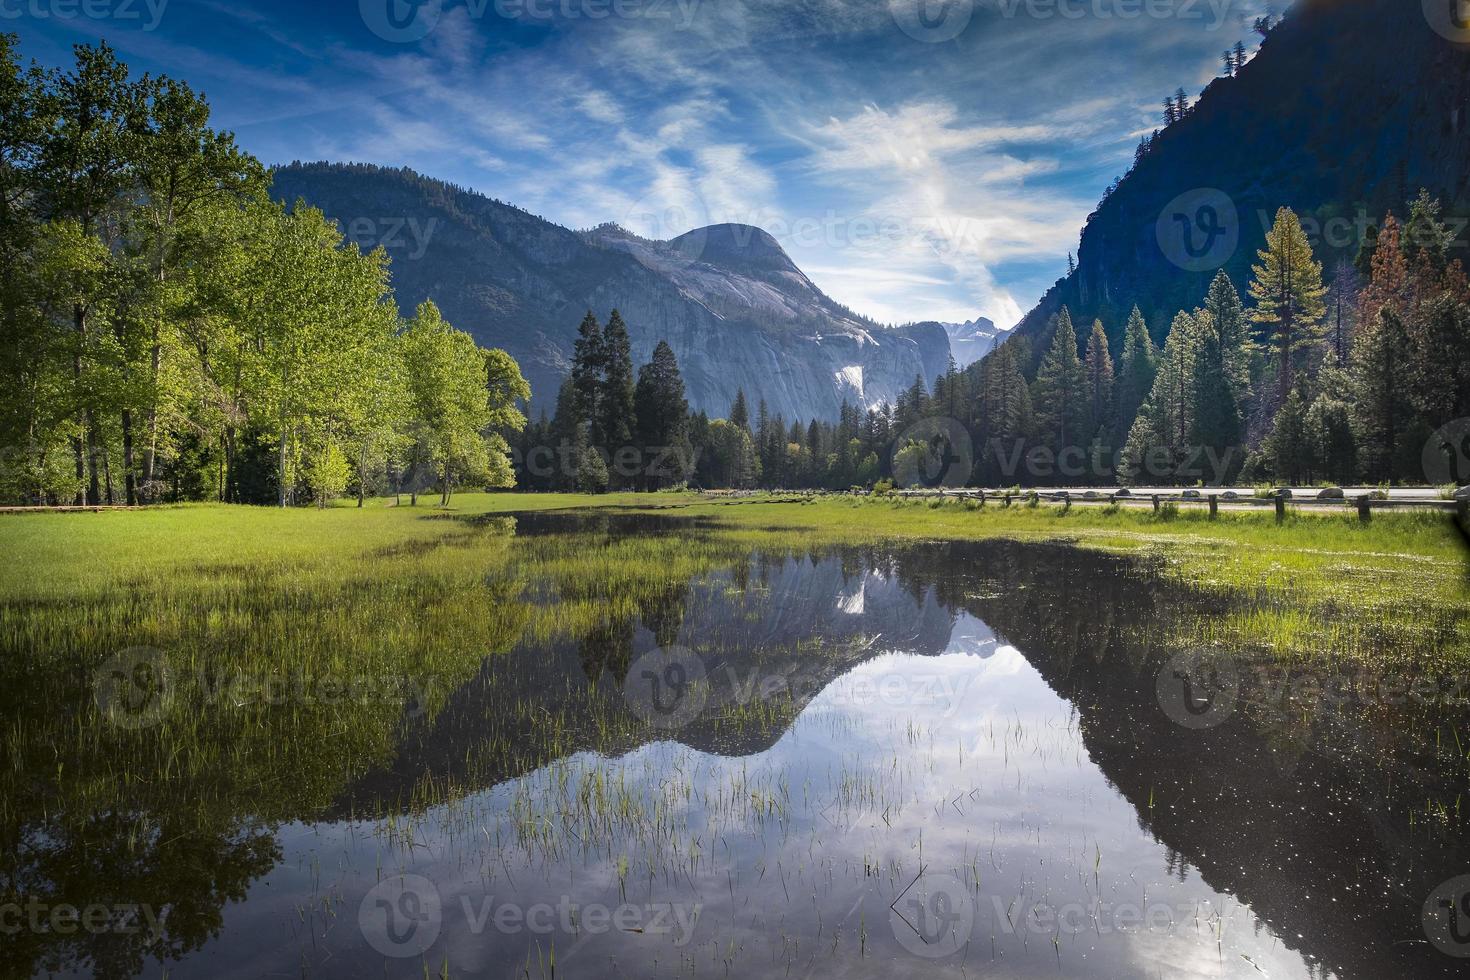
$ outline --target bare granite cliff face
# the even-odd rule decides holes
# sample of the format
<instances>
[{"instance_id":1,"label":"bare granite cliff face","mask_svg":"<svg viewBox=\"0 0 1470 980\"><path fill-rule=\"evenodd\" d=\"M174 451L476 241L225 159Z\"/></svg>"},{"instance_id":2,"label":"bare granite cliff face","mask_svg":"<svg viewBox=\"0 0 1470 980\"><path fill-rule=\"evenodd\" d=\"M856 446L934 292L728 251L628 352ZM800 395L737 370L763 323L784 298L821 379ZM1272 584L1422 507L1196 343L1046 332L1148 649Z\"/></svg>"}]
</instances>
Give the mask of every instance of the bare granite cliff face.
<instances>
[{"instance_id":1,"label":"bare granite cliff face","mask_svg":"<svg viewBox=\"0 0 1470 980\"><path fill-rule=\"evenodd\" d=\"M642 239L613 224L575 233L514 207L413 173L361 165L295 164L276 171L275 195L286 202L303 201L339 221L346 235L367 249L382 244L392 257L395 292L404 313L431 298L453 324L472 333L481 344L505 349L517 359L533 388L537 408L553 406L556 390L569 371L577 326L589 308L603 320L617 308L629 325L635 364L648 361L658 341L667 340L678 356L692 408L723 417L739 389L788 420L835 419L843 401L864 406L892 401L920 375L930 384L946 367L951 345L943 327L935 323L888 329L833 302L799 270L772 236L747 225L720 225L696 230L667 243Z\"/></svg>"}]
</instances>

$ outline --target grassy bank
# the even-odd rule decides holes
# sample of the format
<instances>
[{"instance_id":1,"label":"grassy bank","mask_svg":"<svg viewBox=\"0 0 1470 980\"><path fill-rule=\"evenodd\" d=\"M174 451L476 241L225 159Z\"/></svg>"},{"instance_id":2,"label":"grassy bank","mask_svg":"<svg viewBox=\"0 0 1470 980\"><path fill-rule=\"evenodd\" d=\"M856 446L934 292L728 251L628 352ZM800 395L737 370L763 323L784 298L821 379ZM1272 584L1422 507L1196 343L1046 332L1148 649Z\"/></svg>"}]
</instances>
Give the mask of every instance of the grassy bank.
<instances>
[{"instance_id":1,"label":"grassy bank","mask_svg":"<svg viewBox=\"0 0 1470 980\"><path fill-rule=\"evenodd\" d=\"M1247 643L1290 656L1399 656L1426 651L1470 657L1470 551L1446 515L1425 513L1386 513L1365 526L1350 514L1301 512L1278 525L1268 513L1223 512L1213 521L1202 511L1155 513L1133 508L978 507L972 503L836 497L711 498L693 494L652 495L462 495L450 509L396 507L387 501L317 510L280 510L201 505L94 514L41 514L0 516L0 548L17 559L0 568L0 600L7 648L51 646L75 625L63 607L76 602L115 607L122 587L141 643L150 643L148 622L188 616L192 608L235 607L242 592L335 593L348 581L386 606L422 589L485 588L499 562L525 569L529 559L474 520L514 512L595 511L611 513L655 513L702 519L721 529L715 544L619 541L615 547L573 547L535 557L535 577L557 581L564 605L559 624L600 616L606 603L626 603L748 549L996 537L1069 541L1162 563L1168 574L1198 589L1239 598L1239 612L1200 626L1204 642ZM37 629L36 618L55 619L55 629Z\"/></svg>"}]
</instances>

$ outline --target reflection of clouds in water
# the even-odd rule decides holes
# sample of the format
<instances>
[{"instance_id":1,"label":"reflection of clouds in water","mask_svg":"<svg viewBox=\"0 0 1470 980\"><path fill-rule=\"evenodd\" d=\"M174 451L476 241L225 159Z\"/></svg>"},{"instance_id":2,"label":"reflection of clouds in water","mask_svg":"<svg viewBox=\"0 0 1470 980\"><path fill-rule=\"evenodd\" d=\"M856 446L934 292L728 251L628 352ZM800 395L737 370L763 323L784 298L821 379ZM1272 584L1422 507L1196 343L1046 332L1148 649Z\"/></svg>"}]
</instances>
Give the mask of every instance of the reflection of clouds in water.
<instances>
[{"instance_id":1,"label":"reflection of clouds in water","mask_svg":"<svg viewBox=\"0 0 1470 980\"><path fill-rule=\"evenodd\" d=\"M945 654L962 654L988 659L997 653L998 640L994 631L981 620L967 612L961 611L956 614L953 630Z\"/></svg>"}]
</instances>

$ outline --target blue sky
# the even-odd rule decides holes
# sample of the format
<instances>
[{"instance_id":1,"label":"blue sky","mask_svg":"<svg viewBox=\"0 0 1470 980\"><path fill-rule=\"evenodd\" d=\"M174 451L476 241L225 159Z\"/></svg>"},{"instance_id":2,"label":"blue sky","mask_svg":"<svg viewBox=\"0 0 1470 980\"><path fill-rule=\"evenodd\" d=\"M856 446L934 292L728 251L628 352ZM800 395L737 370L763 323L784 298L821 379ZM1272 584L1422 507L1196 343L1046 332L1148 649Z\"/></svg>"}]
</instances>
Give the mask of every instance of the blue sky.
<instances>
[{"instance_id":1,"label":"blue sky","mask_svg":"<svg viewBox=\"0 0 1470 980\"><path fill-rule=\"evenodd\" d=\"M1155 127L1163 97L1183 85L1193 96L1220 70L1220 51L1244 39L1264 0L341 0L229 3L212 0L0 0L0 31L18 33L23 53L48 65L66 64L71 44L106 38L135 69L181 77L209 95L218 125L267 163L323 159L401 165L484 192L574 228L614 220L647 237L667 238L704 224L731 220L760 225L776 236L814 281L836 299L883 322L988 317L1010 326L1063 271L1082 224L1108 182L1127 168L1139 136Z\"/></svg>"}]
</instances>

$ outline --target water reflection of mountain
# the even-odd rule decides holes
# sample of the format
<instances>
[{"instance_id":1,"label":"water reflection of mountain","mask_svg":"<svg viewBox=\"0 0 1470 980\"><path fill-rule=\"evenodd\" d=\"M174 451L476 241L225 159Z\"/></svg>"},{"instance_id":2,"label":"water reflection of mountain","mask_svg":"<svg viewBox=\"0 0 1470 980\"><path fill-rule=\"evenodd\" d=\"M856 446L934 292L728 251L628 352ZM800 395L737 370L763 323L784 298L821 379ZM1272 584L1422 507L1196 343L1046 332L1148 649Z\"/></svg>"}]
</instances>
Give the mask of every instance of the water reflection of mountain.
<instances>
[{"instance_id":1,"label":"water reflection of mountain","mask_svg":"<svg viewBox=\"0 0 1470 980\"><path fill-rule=\"evenodd\" d=\"M459 760L476 733L524 731L524 714L497 712L497 704L534 704L560 719L627 716L618 681L634 658L660 643L687 646L709 662L715 689L705 716L675 734L625 724L616 740L599 744L591 727L569 726L555 756L589 748L618 754L651 740L673 737L696 749L733 755L752 755L772 746L814 694L857 664L891 649L925 655L963 651L986 656L998 642L1017 646L1053 689L1075 706L1088 755L1137 812L1139 824L1177 855L1176 873L1193 866L1214 889L1235 896L1327 977L1454 976L1459 965L1426 945L1420 919L1422 899L1441 881L1470 868L1470 850L1458 833L1410 828L1408 812L1429 800L1456 801L1467 788L1464 769L1445 768L1425 755L1441 728L1465 722L1464 711L1371 709L1274 704L1242 662L1242 707L1220 728L1195 732L1171 722L1157 702L1156 680L1181 617L1220 614L1226 605L1191 593L1138 562L1061 546L992 542L935 544L904 550L848 550L839 554L768 557L691 584L634 623L614 624L582 644L518 648L463 689L434 724L410 736L393 770L354 788L383 797L426 772L471 779ZM735 695L721 680L725 668L784 678L802 695L777 710L730 721L719 712ZM473 775L485 783L513 777L550 760L547 752L521 752ZM548 706L556 699L582 707L572 712Z\"/></svg>"},{"instance_id":2,"label":"water reflection of mountain","mask_svg":"<svg viewBox=\"0 0 1470 980\"><path fill-rule=\"evenodd\" d=\"M762 557L691 583L650 603L636 619L608 622L583 639L547 643L525 642L488 660L474 680L457 690L441 712L410 727L390 768L367 775L344 796L344 808L411 798L414 785L427 781L466 791L514 778L575 751L593 750L617 756L651 740L673 738L697 750L727 755L751 755L772 747L811 698L858 664L891 650L933 656L957 649L984 655L996 645L984 624L941 603L937 586L913 582L899 559L890 554L847 552L840 554ZM709 701L696 719L672 732L644 725L623 698L623 680L637 658L660 647L685 650L698 657L708 672ZM487 743L505 747L499 753L467 755L465 748Z\"/></svg>"},{"instance_id":3,"label":"water reflection of mountain","mask_svg":"<svg viewBox=\"0 0 1470 980\"><path fill-rule=\"evenodd\" d=\"M583 750L616 755L671 737L693 748L733 756L755 755L773 746L817 693L863 662L888 652L990 656L1003 643L1019 648L1051 688L1074 705L1088 754L1138 814L1138 822L1216 889L1234 895L1326 976L1455 976L1454 964L1423 943L1420 903L1439 881L1470 869L1470 852L1458 831L1410 829L1408 816L1428 800L1456 802L1467 788L1464 768L1435 753L1436 735L1465 721L1465 711L1299 706L1283 713L1268 704L1246 672L1245 705L1224 726L1199 733L1174 725L1156 703L1155 679L1185 618L1225 612L1224 601L1201 596L1158 574L1149 563L1058 545L993 541L759 555L642 601L635 614L609 619L587 635L545 642L524 641L503 654L492 654L432 717L404 719L395 744L382 761L347 778L328 813L300 812L301 820L392 810L484 789ZM89 817L70 831L58 822L62 809L16 797L7 812L7 841L21 842L0 891L170 907L166 943L119 942L85 951L97 974L128 974L148 955L176 955L202 944L223 922L223 910L280 859L274 836L228 791L190 807L160 805L141 814L150 831L140 839L118 813L149 800L149 788L96 785ZM623 700L621 682L636 659L656 647L681 646L698 655L710 670L710 703L693 724L673 732L646 726ZM0 963L65 968L86 962L54 937L30 936ZM259 778L250 778L251 793L296 799L265 781L272 775L283 787L294 777L245 748L240 757L257 764ZM599 534L689 533L670 523L658 529L603 521ZM256 773L241 766L220 774L221 785ZM768 682L757 686L758 704L743 700L754 676Z\"/></svg>"}]
</instances>

